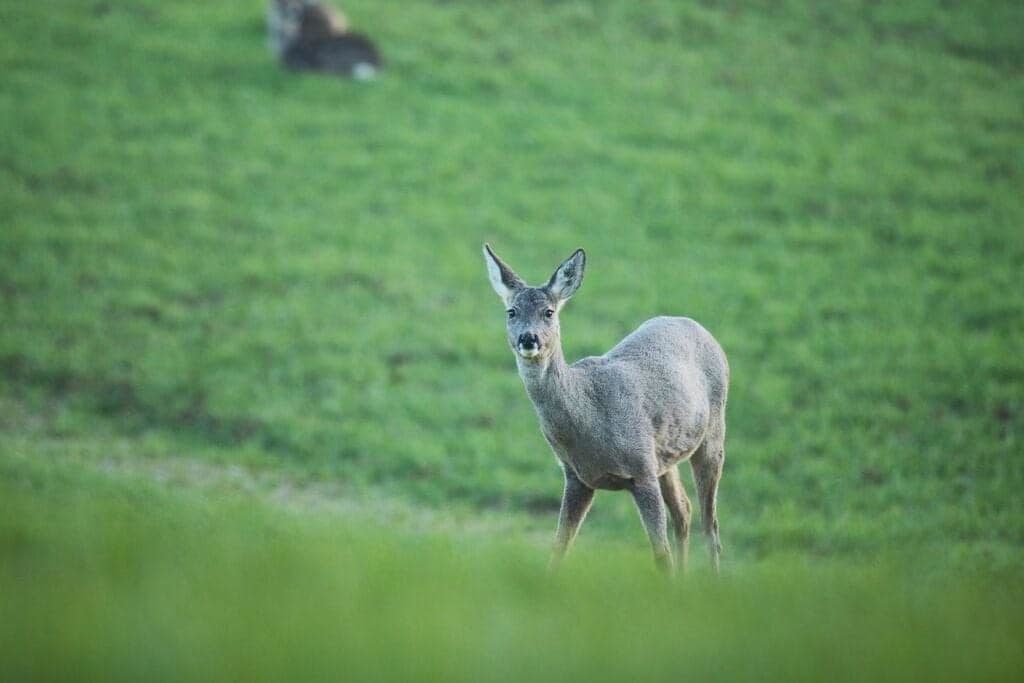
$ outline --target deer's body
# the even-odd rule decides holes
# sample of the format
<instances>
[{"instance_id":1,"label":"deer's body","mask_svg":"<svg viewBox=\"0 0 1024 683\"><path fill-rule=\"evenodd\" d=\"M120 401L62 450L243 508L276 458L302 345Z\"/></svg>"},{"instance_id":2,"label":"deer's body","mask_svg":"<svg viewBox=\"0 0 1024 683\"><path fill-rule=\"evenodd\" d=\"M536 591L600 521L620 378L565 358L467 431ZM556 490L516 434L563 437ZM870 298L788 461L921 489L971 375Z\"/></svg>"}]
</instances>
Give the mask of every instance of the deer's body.
<instances>
[{"instance_id":1,"label":"deer's body","mask_svg":"<svg viewBox=\"0 0 1024 683\"><path fill-rule=\"evenodd\" d=\"M713 565L717 568L720 550L716 506L717 487L724 459L725 413L729 375L725 354L710 333L689 318L661 317L648 320L603 356L585 358L569 366L562 355L557 312L581 284L585 260L582 250L562 264L545 287L529 288L487 248L486 254L493 284L509 307L509 341L515 351L519 372L540 421L541 430L565 470L565 486L555 548L556 560L567 551L598 489L628 489L633 495L660 565L672 569L666 522L671 515L680 554L685 559L691 509L676 466L687 459L691 462L705 528L710 540Z\"/></svg>"},{"instance_id":2,"label":"deer's body","mask_svg":"<svg viewBox=\"0 0 1024 683\"><path fill-rule=\"evenodd\" d=\"M659 476L693 454L703 441L710 424L723 415L728 371L723 353L710 334L695 322L686 318L659 317L647 321L603 356L586 358L571 365L556 357L546 364L519 363L521 376L540 420L543 434L564 466L571 468L584 484L596 489L622 489L627 481L652 472Z\"/></svg>"}]
</instances>

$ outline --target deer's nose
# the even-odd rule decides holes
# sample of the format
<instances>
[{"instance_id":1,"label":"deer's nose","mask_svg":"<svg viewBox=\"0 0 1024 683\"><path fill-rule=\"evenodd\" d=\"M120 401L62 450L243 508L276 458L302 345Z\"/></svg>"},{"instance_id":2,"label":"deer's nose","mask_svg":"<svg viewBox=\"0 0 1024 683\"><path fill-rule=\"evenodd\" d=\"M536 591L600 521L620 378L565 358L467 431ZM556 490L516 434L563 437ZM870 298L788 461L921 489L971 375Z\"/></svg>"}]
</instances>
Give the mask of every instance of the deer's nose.
<instances>
[{"instance_id":1,"label":"deer's nose","mask_svg":"<svg viewBox=\"0 0 1024 683\"><path fill-rule=\"evenodd\" d=\"M522 333L518 339L518 345L524 349L530 349L539 347L540 343L539 338L536 334L530 333Z\"/></svg>"}]
</instances>

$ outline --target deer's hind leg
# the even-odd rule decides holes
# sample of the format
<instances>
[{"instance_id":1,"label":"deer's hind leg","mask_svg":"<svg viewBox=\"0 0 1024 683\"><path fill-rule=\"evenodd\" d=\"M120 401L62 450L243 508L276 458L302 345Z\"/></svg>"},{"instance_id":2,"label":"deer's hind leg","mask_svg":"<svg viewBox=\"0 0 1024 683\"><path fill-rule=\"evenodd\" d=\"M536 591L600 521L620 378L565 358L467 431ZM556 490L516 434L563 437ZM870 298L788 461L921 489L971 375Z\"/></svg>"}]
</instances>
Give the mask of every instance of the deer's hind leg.
<instances>
[{"instance_id":1,"label":"deer's hind leg","mask_svg":"<svg viewBox=\"0 0 1024 683\"><path fill-rule=\"evenodd\" d=\"M658 478L663 499L672 518L679 565L685 571L688 555L688 540L691 515L691 505L681 480L678 468L674 466Z\"/></svg>"},{"instance_id":2,"label":"deer's hind leg","mask_svg":"<svg viewBox=\"0 0 1024 683\"><path fill-rule=\"evenodd\" d=\"M709 429L704 441L690 459L696 489L701 512L703 530L708 540L713 570L718 573L722 548L719 535L719 525L717 515L717 492L724 462L724 421L720 421Z\"/></svg>"}]
</instances>

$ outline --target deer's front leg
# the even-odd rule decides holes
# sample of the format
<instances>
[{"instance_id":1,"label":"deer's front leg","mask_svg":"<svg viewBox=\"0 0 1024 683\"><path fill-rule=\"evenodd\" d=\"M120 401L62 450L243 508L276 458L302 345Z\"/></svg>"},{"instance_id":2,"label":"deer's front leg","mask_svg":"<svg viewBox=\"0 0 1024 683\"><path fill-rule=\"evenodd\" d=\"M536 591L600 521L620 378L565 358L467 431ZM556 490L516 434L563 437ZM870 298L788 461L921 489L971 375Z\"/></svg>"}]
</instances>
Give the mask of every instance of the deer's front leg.
<instances>
[{"instance_id":1,"label":"deer's front leg","mask_svg":"<svg viewBox=\"0 0 1024 683\"><path fill-rule=\"evenodd\" d=\"M559 516L558 524L550 566L555 569L568 551L592 503L595 491L583 483L568 466L564 467L565 481Z\"/></svg>"},{"instance_id":2,"label":"deer's front leg","mask_svg":"<svg viewBox=\"0 0 1024 683\"><path fill-rule=\"evenodd\" d=\"M667 522L667 510L661 494L660 486L657 477L635 479L631 489L632 494L650 541L658 568L668 574L672 574L674 570L674 565L668 537Z\"/></svg>"}]
</instances>

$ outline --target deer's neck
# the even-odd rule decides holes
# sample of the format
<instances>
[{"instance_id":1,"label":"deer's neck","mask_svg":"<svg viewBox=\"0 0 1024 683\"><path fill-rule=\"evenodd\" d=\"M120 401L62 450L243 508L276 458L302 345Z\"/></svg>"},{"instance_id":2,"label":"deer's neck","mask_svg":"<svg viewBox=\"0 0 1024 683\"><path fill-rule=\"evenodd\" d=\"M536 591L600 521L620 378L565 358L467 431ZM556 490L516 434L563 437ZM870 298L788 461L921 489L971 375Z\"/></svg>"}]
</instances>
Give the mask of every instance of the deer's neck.
<instances>
[{"instance_id":1,"label":"deer's neck","mask_svg":"<svg viewBox=\"0 0 1024 683\"><path fill-rule=\"evenodd\" d=\"M575 408L579 407L579 389L576 374L566 362L560 344L549 357L537 362L533 362L517 357L519 373L529 397L541 419L552 428L569 427L574 421Z\"/></svg>"}]
</instances>

